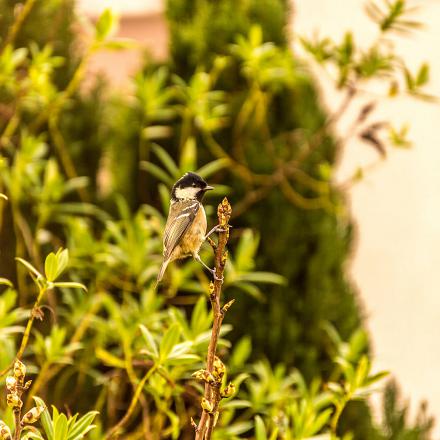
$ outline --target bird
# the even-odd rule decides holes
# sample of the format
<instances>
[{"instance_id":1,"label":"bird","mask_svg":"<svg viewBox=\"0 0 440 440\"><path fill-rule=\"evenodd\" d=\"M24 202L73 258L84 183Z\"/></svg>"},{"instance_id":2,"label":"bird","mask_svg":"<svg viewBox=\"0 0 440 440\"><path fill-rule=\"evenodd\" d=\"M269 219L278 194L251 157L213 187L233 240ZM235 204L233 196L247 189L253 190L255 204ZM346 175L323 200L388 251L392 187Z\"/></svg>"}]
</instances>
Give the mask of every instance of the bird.
<instances>
[{"instance_id":1,"label":"bird","mask_svg":"<svg viewBox=\"0 0 440 440\"><path fill-rule=\"evenodd\" d=\"M201 259L199 255L199 251L202 244L210 234L218 228L214 227L207 235L207 220L205 210L202 203L202 200L206 192L214 189L200 176L192 172L188 172L179 179L174 184L171 191L170 208L164 232L163 243L163 261L157 277L156 286L160 283L168 265L172 261L192 256L196 260L212 273L215 279L218 279L214 270L207 266Z\"/></svg>"}]
</instances>

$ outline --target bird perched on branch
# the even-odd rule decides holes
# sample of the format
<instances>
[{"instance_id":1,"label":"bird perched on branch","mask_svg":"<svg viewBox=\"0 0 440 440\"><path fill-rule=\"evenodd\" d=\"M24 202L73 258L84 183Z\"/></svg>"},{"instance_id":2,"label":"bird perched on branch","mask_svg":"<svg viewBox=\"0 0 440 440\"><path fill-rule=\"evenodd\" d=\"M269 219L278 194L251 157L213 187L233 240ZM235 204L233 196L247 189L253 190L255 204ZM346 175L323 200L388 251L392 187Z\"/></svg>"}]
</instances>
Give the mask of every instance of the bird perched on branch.
<instances>
[{"instance_id":1,"label":"bird perched on branch","mask_svg":"<svg viewBox=\"0 0 440 440\"><path fill-rule=\"evenodd\" d=\"M157 285L162 279L168 264L172 261L191 256L200 263L213 274L214 278L217 279L214 269L209 268L201 259L199 255L199 251L202 244L209 235L217 229L216 226L206 235L207 223L205 211L202 202L205 192L214 188L208 185L205 180L195 173L188 172L175 183L172 189L171 194L170 208L165 228L163 243L163 261L157 277Z\"/></svg>"}]
</instances>

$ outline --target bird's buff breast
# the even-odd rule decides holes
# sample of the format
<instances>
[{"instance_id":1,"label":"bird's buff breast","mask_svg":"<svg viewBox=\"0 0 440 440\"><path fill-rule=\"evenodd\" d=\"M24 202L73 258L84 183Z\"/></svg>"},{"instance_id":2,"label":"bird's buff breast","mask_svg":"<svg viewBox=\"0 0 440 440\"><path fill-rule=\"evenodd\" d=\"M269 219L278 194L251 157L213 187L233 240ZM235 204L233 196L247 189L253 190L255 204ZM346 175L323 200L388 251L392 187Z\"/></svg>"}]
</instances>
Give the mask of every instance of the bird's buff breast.
<instances>
[{"instance_id":1,"label":"bird's buff breast","mask_svg":"<svg viewBox=\"0 0 440 440\"><path fill-rule=\"evenodd\" d=\"M181 258L195 254L198 254L200 248L204 240L206 233L207 228L207 224L206 215L203 206L200 207L192 224L184 235L180 244L178 245L173 253L176 257L178 254L180 259Z\"/></svg>"}]
</instances>

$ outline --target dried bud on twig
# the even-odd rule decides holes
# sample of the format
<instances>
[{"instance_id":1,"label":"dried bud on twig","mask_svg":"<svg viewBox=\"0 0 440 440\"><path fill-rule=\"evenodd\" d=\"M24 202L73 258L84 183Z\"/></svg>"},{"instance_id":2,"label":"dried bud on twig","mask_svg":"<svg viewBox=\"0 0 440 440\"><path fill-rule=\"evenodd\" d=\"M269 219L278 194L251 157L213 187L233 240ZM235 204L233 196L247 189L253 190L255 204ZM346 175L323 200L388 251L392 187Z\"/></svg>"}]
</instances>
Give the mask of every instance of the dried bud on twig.
<instances>
[{"instance_id":1,"label":"dried bud on twig","mask_svg":"<svg viewBox=\"0 0 440 440\"><path fill-rule=\"evenodd\" d=\"M223 313L226 313L235 301L235 299L233 299L231 300L227 303L223 305L222 310Z\"/></svg>"},{"instance_id":2,"label":"dried bud on twig","mask_svg":"<svg viewBox=\"0 0 440 440\"><path fill-rule=\"evenodd\" d=\"M13 368L15 380L16 379L20 385L22 385L25 377L26 372L26 368L24 364L18 359L17 359L14 364L14 368Z\"/></svg>"},{"instance_id":3,"label":"dried bud on twig","mask_svg":"<svg viewBox=\"0 0 440 440\"><path fill-rule=\"evenodd\" d=\"M30 424L34 423L38 420L45 409L45 407L43 406L36 406L38 407L34 407L25 414L22 419L21 422L22 425L26 424Z\"/></svg>"},{"instance_id":4,"label":"dried bud on twig","mask_svg":"<svg viewBox=\"0 0 440 440\"><path fill-rule=\"evenodd\" d=\"M15 392L17 384L17 380L12 376L7 376L6 381L6 385L7 389L11 392Z\"/></svg>"},{"instance_id":5,"label":"dried bud on twig","mask_svg":"<svg viewBox=\"0 0 440 440\"><path fill-rule=\"evenodd\" d=\"M214 427L218 424L217 423L219 416L219 411L216 411L214 415L213 427Z\"/></svg>"},{"instance_id":6,"label":"dried bud on twig","mask_svg":"<svg viewBox=\"0 0 440 440\"><path fill-rule=\"evenodd\" d=\"M201 406L203 410L209 413L212 413L213 409L213 405L210 401L203 397L201 402Z\"/></svg>"},{"instance_id":7,"label":"dried bud on twig","mask_svg":"<svg viewBox=\"0 0 440 440\"><path fill-rule=\"evenodd\" d=\"M19 396L16 394L7 394L6 401L7 399L7 405L13 409L14 410L21 409L23 403Z\"/></svg>"},{"instance_id":8,"label":"dried bud on twig","mask_svg":"<svg viewBox=\"0 0 440 440\"><path fill-rule=\"evenodd\" d=\"M223 363L216 355L215 357L213 367L213 375L218 383L220 383L226 371L225 365Z\"/></svg>"},{"instance_id":9,"label":"dried bud on twig","mask_svg":"<svg viewBox=\"0 0 440 440\"><path fill-rule=\"evenodd\" d=\"M12 438L11 431L9 427L1 420L0 421L0 440L11 440Z\"/></svg>"},{"instance_id":10,"label":"dried bud on twig","mask_svg":"<svg viewBox=\"0 0 440 440\"><path fill-rule=\"evenodd\" d=\"M201 380L212 385L216 383L214 376L208 371L203 369L201 369L192 374L193 377L199 380Z\"/></svg>"},{"instance_id":11,"label":"dried bud on twig","mask_svg":"<svg viewBox=\"0 0 440 440\"><path fill-rule=\"evenodd\" d=\"M226 263L226 261L228 257L228 251L226 250L222 256L222 258L221 263L223 267Z\"/></svg>"},{"instance_id":12,"label":"dried bud on twig","mask_svg":"<svg viewBox=\"0 0 440 440\"><path fill-rule=\"evenodd\" d=\"M227 198L224 198L221 204L219 204L217 212L219 221L219 225L226 228L230 219L232 210L231 206L228 201Z\"/></svg>"},{"instance_id":13,"label":"dried bud on twig","mask_svg":"<svg viewBox=\"0 0 440 440\"><path fill-rule=\"evenodd\" d=\"M236 387L235 386L231 381L223 390L221 393L221 397L223 398L227 398L232 396L236 391Z\"/></svg>"}]
</instances>

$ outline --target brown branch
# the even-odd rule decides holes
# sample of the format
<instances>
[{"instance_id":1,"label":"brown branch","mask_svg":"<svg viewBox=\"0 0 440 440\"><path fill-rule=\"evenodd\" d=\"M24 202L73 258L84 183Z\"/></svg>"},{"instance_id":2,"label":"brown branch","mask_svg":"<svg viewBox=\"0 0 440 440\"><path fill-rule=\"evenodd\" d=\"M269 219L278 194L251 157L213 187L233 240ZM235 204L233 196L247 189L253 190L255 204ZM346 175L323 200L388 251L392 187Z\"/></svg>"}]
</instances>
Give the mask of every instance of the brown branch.
<instances>
[{"instance_id":1,"label":"brown branch","mask_svg":"<svg viewBox=\"0 0 440 440\"><path fill-rule=\"evenodd\" d=\"M214 280L210 287L210 300L213 313L213 324L210 341L208 349L206 370L212 375L214 372L214 365L221 326L226 310L220 304L224 270L227 256L226 246L229 236L229 222L232 210L228 201L225 197L217 210L219 225L220 226L218 244L214 247L215 259L215 272L218 279ZM215 421L220 395L219 384L212 385L206 382L205 384L204 399L212 403L213 411L209 412L204 408L202 414L199 424L196 429L195 440L210 440Z\"/></svg>"},{"instance_id":2,"label":"brown branch","mask_svg":"<svg viewBox=\"0 0 440 440\"><path fill-rule=\"evenodd\" d=\"M22 432L21 419L21 408L17 408L13 410L14 418L14 423L15 427L14 436L14 440L20 440L21 430Z\"/></svg>"}]
</instances>

